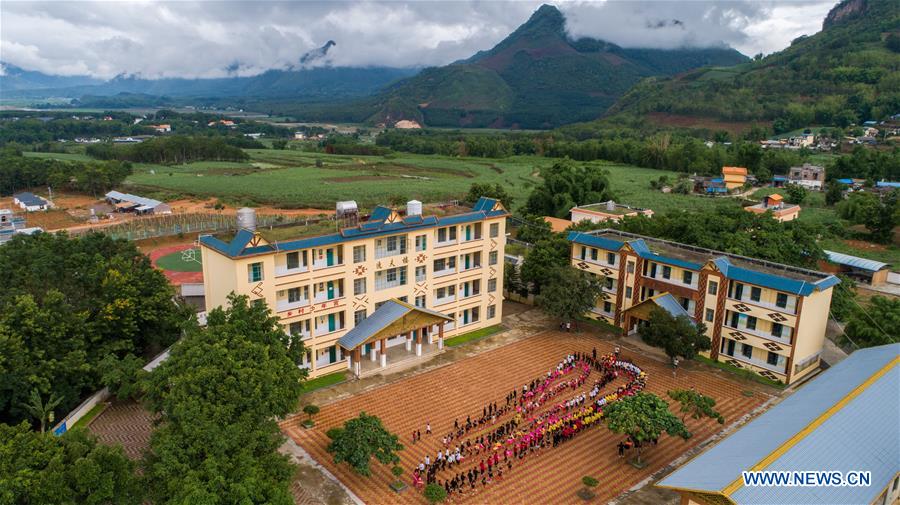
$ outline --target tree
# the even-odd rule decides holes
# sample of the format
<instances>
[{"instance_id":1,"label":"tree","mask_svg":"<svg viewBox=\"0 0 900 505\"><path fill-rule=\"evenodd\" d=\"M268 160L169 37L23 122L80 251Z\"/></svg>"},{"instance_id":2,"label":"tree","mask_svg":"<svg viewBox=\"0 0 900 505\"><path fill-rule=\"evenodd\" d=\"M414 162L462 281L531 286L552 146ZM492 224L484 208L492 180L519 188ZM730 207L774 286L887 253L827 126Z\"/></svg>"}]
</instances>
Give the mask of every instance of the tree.
<instances>
[{"instance_id":1,"label":"tree","mask_svg":"<svg viewBox=\"0 0 900 505\"><path fill-rule=\"evenodd\" d=\"M550 224L539 216L529 216L524 218L524 223L517 227L516 239L533 244L535 244L539 241L545 239L550 238L553 234Z\"/></svg>"},{"instance_id":2,"label":"tree","mask_svg":"<svg viewBox=\"0 0 900 505\"><path fill-rule=\"evenodd\" d=\"M786 196L786 202L793 204L801 204L806 198L808 194L808 190L802 186L795 184L788 184L785 186Z\"/></svg>"},{"instance_id":3,"label":"tree","mask_svg":"<svg viewBox=\"0 0 900 505\"><path fill-rule=\"evenodd\" d=\"M725 420L721 414L714 410L716 403L715 399L704 395L692 389L687 390L683 389L675 389L667 392L668 396L680 404L681 420L683 423L689 414L693 419L699 419L706 417L716 419L719 424L724 424Z\"/></svg>"},{"instance_id":4,"label":"tree","mask_svg":"<svg viewBox=\"0 0 900 505\"><path fill-rule=\"evenodd\" d=\"M612 198L607 172L593 167L580 167L568 158L557 162L549 167L543 168L540 172L543 182L533 190L525 205L525 210L531 215L562 217L568 214L569 210L574 206L605 201Z\"/></svg>"},{"instance_id":5,"label":"tree","mask_svg":"<svg viewBox=\"0 0 900 505\"><path fill-rule=\"evenodd\" d=\"M423 495L430 504L434 504L442 502L447 499L447 493L445 488L435 483L427 484L423 491Z\"/></svg>"},{"instance_id":6,"label":"tree","mask_svg":"<svg viewBox=\"0 0 900 505\"><path fill-rule=\"evenodd\" d=\"M120 446L111 446L100 444L83 429L73 429L61 436L32 431L28 424L24 422L14 426L0 424L0 503L74 503L90 505L118 504L127 505L137 505L143 502L143 494L139 479L135 473L135 464L126 457Z\"/></svg>"},{"instance_id":7,"label":"tree","mask_svg":"<svg viewBox=\"0 0 900 505\"><path fill-rule=\"evenodd\" d=\"M145 403L160 416L160 424L151 437L150 450L143 464L151 500L158 504L191 503L292 503L289 486L293 473L292 464L277 450L284 439L275 420L295 410L307 371L298 367L305 350L299 337L287 335L266 306L249 302L246 296L230 295L227 309L217 308L208 314L206 328L191 331L171 349L169 358L151 372L146 381Z\"/></svg>"},{"instance_id":8,"label":"tree","mask_svg":"<svg viewBox=\"0 0 900 505\"><path fill-rule=\"evenodd\" d=\"M836 181L832 181L827 184L827 187L825 197L825 201L826 205L831 206L835 205L843 200L843 185Z\"/></svg>"},{"instance_id":9,"label":"tree","mask_svg":"<svg viewBox=\"0 0 900 505\"><path fill-rule=\"evenodd\" d=\"M596 306L597 300L604 296L603 289L604 279L568 266L563 266L554 270L549 280L543 287L536 303L547 313L564 321L574 321L583 316Z\"/></svg>"},{"instance_id":10,"label":"tree","mask_svg":"<svg viewBox=\"0 0 900 505\"><path fill-rule=\"evenodd\" d=\"M641 455L644 444L658 439L663 432L686 439L691 436L684 425L675 415L670 412L666 402L654 394L642 392L632 396L627 396L607 406L604 412L608 427L611 431L627 435L635 443L637 450L636 465L642 465Z\"/></svg>"},{"instance_id":11,"label":"tree","mask_svg":"<svg viewBox=\"0 0 900 505\"><path fill-rule=\"evenodd\" d=\"M837 206L837 211L839 216L856 224L863 224L870 233L873 240L884 243L890 243L893 229L900 221L900 190L895 189L881 197L869 192L854 192Z\"/></svg>"},{"instance_id":12,"label":"tree","mask_svg":"<svg viewBox=\"0 0 900 505\"><path fill-rule=\"evenodd\" d=\"M273 140L272 145L273 149L279 150L283 150L286 149L288 143L287 141L282 139L277 139L279 140Z\"/></svg>"},{"instance_id":13,"label":"tree","mask_svg":"<svg viewBox=\"0 0 900 505\"><path fill-rule=\"evenodd\" d=\"M529 251L520 269L520 277L523 283L535 294L539 294L543 285L551 279L557 268L568 265L572 245L560 234L553 234L546 239L538 241Z\"/></svg>"},{"instance_id":14,"label":"tree","mask_svg":"<svg viewBox=\"0 0 900 505\"><path fill-rule=\"evenodd\" d=\"M506 209L511 210L513 205L514 199L506 190L503 186L498 183L492 185L488 183L473 183L470 187L465 199L466 202L474 203L481 197L486 197L499 200Z\"/></svg>"},{"instance_id":15,"label":"tree","mask_svg":"<svg viewBox=\"0 0 900 505\"><path fill-rule=\"evenodd\" d=\"M304 421L304 425L310 427L314 425L313 416L319 413L320 409L317 405L309 404L303 407L303 412L308 415L308 420Z\"/></svg>"},{"instance_id":16,"label":"tree","mask_svg":"<svg viewBox=\"0 0 900 505\"><path fill-rule=\"evenodd\" d=\"M54 393L51 393L50 397L45 403L37 389L32 389L28 403L22 406L39 424L41 433L45 433L46 429L46 424L54 422L54 409L58 406L62 399Z\"/></svg>"},{"instance_id":17,"label":"tree","mask_svg":"<svg viewBox=\"0 0 900 505\"><path fill-rule=\"evenodd\" d=\"M45 395L54 393L61 398L59 410L68 411L101 386L99 363L110 353L121 359L130 354L146 362L180 337L182 330L192 323L192 312L189 307L174 302L175 292L166 279L130 241L113 239L101 234L90 234L77 238L70 238L64 234L45 233L32 236L19 235L0 248L0 325L0 354L3 358L0 385L0 422L18 422L28 417L22 407L33 388Z\"/></svg>"},{"instance_id":18,"label":"tree","mask_svg":"<svg viewBox=\"0 0 900 505\"><path fill-rule=\"evenodd\" d=\"M138 399L141 393L142 382L147 373L143 368L145 361L130 354L121 359L117 358L115 354L107 354L98 365L98 369L101 375L100 383L109 389L110 393L121 400L132 399Z\"/></svg>"},{"instance_id":19,"label":"tree","mask_svg":"<svg viewBox=\"0 0 900 505\"><path fill-rule=\"evenodd\" d=\"M852 311L844 331L846 338L858 346L865 347L890 344L895 342L896 329L900 327L900 298L876 295L869 300L868 307L864 309L858 306Z\"/></svg>"},{"instance_id":20,"label":"tree","mask_svg":"<svg viewBox=\"0 0 900 505\"><path fill-rule=\"evenodd\" d=\"M335 465L346 461L359 475L370 476L370 461L372 457L383 464L393 464L399 462L399 457L395 453L403 449L398 436L387 431L378 417L361 412L357 418L346 421L342 430L332 439L326 449L333 454Z\"/></svg>"},{"instance_id":21,"label":"tree","mask_svg":"<svg viewBox=\"0 0 900 505\"><path fill-rule=\"evenodd\" d=\"M638 332L644 342L652 346L662 348L669 357L673 359L679 357L690 359L694 358L699 351L709 350L712 342L705 334L705 326L701 323L696 324L686 316L682 315L677 317L673 316L667 311L659 307L654 306L651 310L647 324L639 327Z\"/></svg>"}]
</instances>

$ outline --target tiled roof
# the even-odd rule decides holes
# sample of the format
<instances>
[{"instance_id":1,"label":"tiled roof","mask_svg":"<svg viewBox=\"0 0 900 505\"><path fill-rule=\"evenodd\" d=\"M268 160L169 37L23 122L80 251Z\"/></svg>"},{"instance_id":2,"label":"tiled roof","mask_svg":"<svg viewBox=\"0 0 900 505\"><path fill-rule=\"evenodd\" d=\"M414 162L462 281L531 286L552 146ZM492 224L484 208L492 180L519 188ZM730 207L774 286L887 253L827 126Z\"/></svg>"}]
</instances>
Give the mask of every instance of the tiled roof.
<instances>
[{"instance_id":1,"label":"tiled roof","mask_svg":"<svg viewBox=\"0 0 900 505\"><path fill-rule=\"evenodd\" d=\"M900 424L900 396L896 393L900 379L900 344L891 344L857 351L739 430L663 479L658 485L664 487L725 495L736 504L767 504L771 503L818 504L872 503L900 470L900 444L897 440L897 428ZM753 469L777 471L871 471L872 485L855 487L775 486L742 486L741 472Z\"/></svg>"},{"instance_id":2,"label":"tiled roof","mask_svg":"<svg viewBox=\"0 0 900 505\"><path fill-rule=\"evenodd\" d=\"M387 301L343 336L338 339L338 344L345 349L352 350L359 346L396 321L412 312L423 312L451 322L452 318L442 313L423 308L410 305L395 299Z\"/></svg>"}]
</instances>

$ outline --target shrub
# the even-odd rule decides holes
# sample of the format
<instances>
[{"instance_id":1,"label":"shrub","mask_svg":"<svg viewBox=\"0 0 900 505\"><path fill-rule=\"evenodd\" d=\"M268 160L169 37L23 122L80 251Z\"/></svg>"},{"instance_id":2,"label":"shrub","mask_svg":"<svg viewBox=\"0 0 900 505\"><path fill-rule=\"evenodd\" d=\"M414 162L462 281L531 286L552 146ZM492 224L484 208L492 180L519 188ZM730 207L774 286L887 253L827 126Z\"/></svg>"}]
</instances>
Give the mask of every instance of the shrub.
<instances>
[{"instance_id":1,"label":"shrub","mask_svg":"<svg viewBox=\"0 0 900 505\"><path fill-rule=\"evenodd\" d=\"M447 497L447 492L443 487L433 483L427 485L424 490L423 493L428 502L432 504L443 502Z\"/></svg>"}]
</instances>

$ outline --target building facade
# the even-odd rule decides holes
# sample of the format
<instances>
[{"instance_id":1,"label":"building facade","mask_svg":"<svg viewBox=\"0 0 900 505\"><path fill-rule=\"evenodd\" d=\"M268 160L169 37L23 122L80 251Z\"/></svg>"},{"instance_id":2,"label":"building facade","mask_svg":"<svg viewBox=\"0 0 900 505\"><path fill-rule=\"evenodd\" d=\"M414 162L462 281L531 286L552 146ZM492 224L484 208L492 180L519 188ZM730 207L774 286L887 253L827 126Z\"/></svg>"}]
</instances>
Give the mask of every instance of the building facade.
<instances>
[{"instance_id":1,"label":"building facade","mask_svg":"<svg viewBox=\"0 0 900 505\"><path fill-rule=\"evenodd\" d=\"M599 230L589 233L571 232L567 238L572 243L571 263L573 267L605 278L604 292L589 316L619 327L628 334L634 333L646 318L638 306L645 302L656 303L666 310L671 297L691 319L703 322L713 347L703 355L787 384L797 381L817 368L823 346L833 287L840 281L833 275L724 253L613 230Z\"/></svg>"},{"instance_id":2,"label":"building facade","mask_svg":"<svg viewBox=\"0 0 900 505\"><path fill-rule=\"evenodd\" d=\"M331 234L267 241L266 233L241 230L227 241L213 236L201 236L200 241L204 278L204 291L207 311L227 304L227 297L232 292L266 302L288 333L301 336L308 351L303 363L313 377L347 368L347 357L336 341L391 298L446 315L453 320L443 325L444 336L449 337L500 323L502 304L506 211L498 201L482 197L473 208L460 209L440 216L402 215L388 208L378 206L366 222ZM437 342L437 332L426 329L422 331L425 342Z\"/></svg>"},{"instance_id":3,"label":"building facade","mask_svg":"<svg viewBox=\"0 0 900 505\"><path fill-rule=\"evenodd\" d=\"M626 217L631 217L642 215L649 217L653 217L653 211L649 209L638 208L616 203L612 200L604 202L573 207L570 211L572 223L578 223L584 221L590 221L594 223L598 223L608 221L617 222Z\"/></svg>"}]
</instances>

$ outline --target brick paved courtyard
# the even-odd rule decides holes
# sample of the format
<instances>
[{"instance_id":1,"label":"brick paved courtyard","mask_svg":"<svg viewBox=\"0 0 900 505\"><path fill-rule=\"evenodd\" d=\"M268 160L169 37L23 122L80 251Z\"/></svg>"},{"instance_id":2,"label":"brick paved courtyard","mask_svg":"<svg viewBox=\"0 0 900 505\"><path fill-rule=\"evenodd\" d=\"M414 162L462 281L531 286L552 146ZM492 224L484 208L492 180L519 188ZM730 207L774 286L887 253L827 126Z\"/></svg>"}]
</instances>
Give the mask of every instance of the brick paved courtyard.
<instances>
[{"instance_id":1,"label":"brick paved courtyard","mask_svg":"<svg viewBox=\"0 0 900 505\"><path fill-rule=\"evenodd\" d=\"M599 355L612 351L612 343L587 336L553 332L545 332L500 348L380 387L325 406L316 418L316 428L308 431L299 426L303 415L282 422L282 430L335 475L364 502L371 504L407 503L414 504L426 503L421 493L411 487L399 496L387 487L393 480L388 467L373 461L371 477L357 476L347 465L335 466L325 449L328 440L324 432L363 411L379 416L389 430L399 435L406 449L400 453L405 480L409 485L411 469L428 453L432 458L441 445L440 437L451 430L454 419L482 413L482 406L493 400L502 405L507 392L544 373L570 351L590 352L595 346ZM580 478L588 474L599 479L596 503L603 503L627 490L721 429L720 425L710 420L700 422L688 419L688 427L695 436L687 441L663 435L658 446L645 449L644 459L649 465L642 470L635 469L617 457L616 444L624 438L607 430L603 424L593 427L557 448L546 449L515 463L512 472L507 472L502 480L479 489L477 494L454 500L468 503L539 504L580 503L575 493L581 488ZM729 423L747 413L769 398L758 390L751 398L742 394L749 386L707 370L680 370L676 379L664 363L623 349L622 356L634 360L648 375L647 391L665 398L668 389L693 387L717 400L719 410ZM411 445L410 434L416 428L423 432L423 441ZM425 422L431 422L434 433L430 438L424 435ZM464 467L481 460L474 456ZM617 383L604 389L604 394L615 387ZM449 476L449 472L442 472L439 479Z\"/></svg>"}]
</instances>

